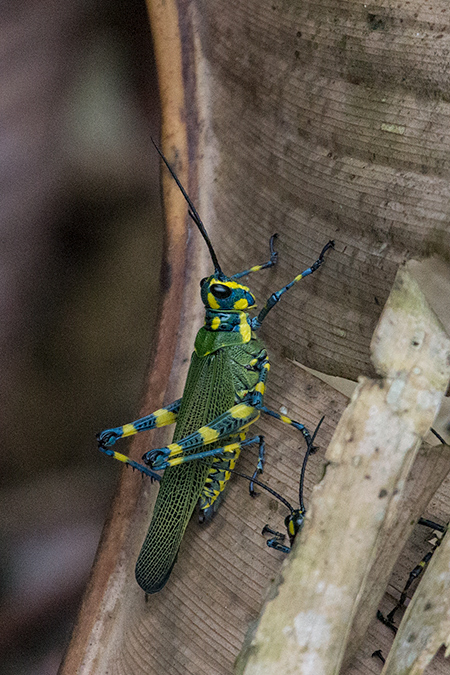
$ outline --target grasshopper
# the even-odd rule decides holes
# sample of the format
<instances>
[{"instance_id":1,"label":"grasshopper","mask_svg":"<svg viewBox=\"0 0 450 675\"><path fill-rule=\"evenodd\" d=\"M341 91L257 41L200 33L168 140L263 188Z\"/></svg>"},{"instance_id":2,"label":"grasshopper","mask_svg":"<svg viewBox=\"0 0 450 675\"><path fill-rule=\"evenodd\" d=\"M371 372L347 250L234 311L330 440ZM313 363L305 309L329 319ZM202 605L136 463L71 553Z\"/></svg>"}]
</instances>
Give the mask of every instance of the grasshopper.
<instances>
[{"instance_id":1,"label":"grasshopper","mask_svg":"<svg viewBox=\"0 0 450 675\"><path fill-rule=\"evenodd\" d=\"M274 249L275 234L270 238L270 257L268 261L229 277L224 274L203 223L187 193L165 157L155 144L157 150L188 204L188 213L198 228L208 248L214 268L213 274L201 280L201 298L205 308L205 321L197 335L182 398L155 412L128 424L103 431L96 436L101 451L161 482L151 522L136 564L136 581L147 594L156 593L164 587L175 563L184 532L195 508L199 504L200 522L209 521L216 510L225 487L242 449L256 443L259 447L259 458L255 476L264 469L264 438L260 434L247 439L247 429L264 413L300 430L309 448L312 438L304 425L265 407L263 403L267 376L270 366L267 352L257 333L268 313L294 284L317 270L323 264L325 251L335 246L333 240L327 243L314 263L280 290L273 293L257 316L250 318L247 310L255 307L255 298L248 287L238 282L243 276L275 266L278 254ZM110 448L118 439L176 422L172 443L166 447L154 449L144 453L142 465ZM165 469L163 478L158 472Z\"/></svg>"}]
</instances>

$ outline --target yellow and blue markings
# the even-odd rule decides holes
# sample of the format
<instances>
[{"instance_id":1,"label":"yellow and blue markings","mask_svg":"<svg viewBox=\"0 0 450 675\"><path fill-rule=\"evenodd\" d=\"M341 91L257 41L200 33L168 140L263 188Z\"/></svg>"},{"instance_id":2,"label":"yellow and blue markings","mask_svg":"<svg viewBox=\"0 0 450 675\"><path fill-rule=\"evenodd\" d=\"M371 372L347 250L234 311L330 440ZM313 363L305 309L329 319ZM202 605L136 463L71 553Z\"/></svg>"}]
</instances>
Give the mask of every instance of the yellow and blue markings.
<instances>
[{"instance_id":1,"label":"yellow and blue markings","mask_svg":"<svg viewBox=\"0 0 450 675\"><path fill-rule=\"evenodd\" d=\"M220 455L226 452L233 452L239 446L243 447L249 441L241 441L219 448L197 452L193 452L203 447L234 435L245 429L260 417L260 411L253 406L240 402L218 417L210 424L202 427L197 431L178 442L173 443L166 447L148 451L143 457L144 462L156 470L160 470L183 463L191 462L211 456ZM185 453L190 450L190 454Z\"/></svg>"},{"instance_id":2,"label":"yellow and blue markings","mask_svg":"<svg viewBox=\"0 0 450 675\"><path fill-rule=\"evenodd\" d=\"M284 545L285 536L283 533L273 530L266 524L262 530L262 534L269 534L273 536L266 541L267 546L284 553L289 553L297 535L303 527L306 510L303 497L304 487L304 480L306 467L309 457L316 449L313 444L324 418L323 416L317 426L313 434L303 461L300 474L299 487L299 508L295 508L283 497L277 492L264 483L256 479L255 475L251 477L236 471L232 469L231 472L250 481L250 485L257 485L271 494L287 507L290 513L286 517L284 522L291 547Z\"/></svg>"},{"instance_id":3,"label":"yellow and blue markings","mask_svg":"<svg viewBox=\"0 0 450 675\"><path fill-rule=\"evenodd\" d=\"M258 445L258 463L253 477L262 472L264 464L264 438L259 435L246 439L248 428L265 414L291 425L302 433L309 451L312 446L311 436L305 426L264 406L267 376L270 368L267 352L257 332L268 313L285 293L297 282L316 271L324 263L324 253L335 245L329 241L314 263L268 299L260 313L252 318L247 311L256 309L256 300L249 288L239 282L242 277L274 266L277 260L277 253L274 249L275 234L270 238L270 257L268 261L229 277L224 274L205 228L196 209L164 155L156 148L189 205L188 212L207 245L215 272L201 281L201 298L205 308L205 320L197 335L182 398L153 413L133 422L101 432L97 437L100 451L158 480L158 471L164 471L150 526L136 565L136 579L146 593L157 593L166 583L176 559L183 534L196 505L200 504L201 520L207 520L212 516L242 449L254 444ZM111 448L120 438L176 423L172 442L167 446L150 450L143 455L141 464Z\"/></svg>"},{"instance_id":4,"label":"yellow and blue markings","mask_svg":"<svg viewBox=\"0 0 450 675\"><path fill-rule=\"evenodd\" d=\"M182 399L178 399L168 406L158 410L151 414L135 421L116 428L109 429L97 435L100 450L104 451L108 447L112 446L118 439L136 434L143 431L170 425L176 422Z\"/></svg>"}]
</instances>

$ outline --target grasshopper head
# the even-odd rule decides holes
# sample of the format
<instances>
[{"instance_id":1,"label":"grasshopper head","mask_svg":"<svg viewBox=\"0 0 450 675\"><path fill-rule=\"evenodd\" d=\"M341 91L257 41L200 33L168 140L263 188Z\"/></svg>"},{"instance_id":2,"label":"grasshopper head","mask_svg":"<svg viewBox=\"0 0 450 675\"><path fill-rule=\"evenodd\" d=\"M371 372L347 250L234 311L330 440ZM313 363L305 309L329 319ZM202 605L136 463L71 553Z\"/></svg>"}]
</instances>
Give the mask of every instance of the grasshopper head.
<instances>
[{"instance_id":1,"label":"grasshopper head","mask_svg":"<svg viewBox=\"0 0 450 675\"><path fill-rule=\"evenodd\" d=\"M204 304L207 309L233 311L245 311L256 306L256 302L255 298L248 288L226 277L222 274L215 274L202 280L201 283L201 297Z\"/></svg>"}]
</instances>

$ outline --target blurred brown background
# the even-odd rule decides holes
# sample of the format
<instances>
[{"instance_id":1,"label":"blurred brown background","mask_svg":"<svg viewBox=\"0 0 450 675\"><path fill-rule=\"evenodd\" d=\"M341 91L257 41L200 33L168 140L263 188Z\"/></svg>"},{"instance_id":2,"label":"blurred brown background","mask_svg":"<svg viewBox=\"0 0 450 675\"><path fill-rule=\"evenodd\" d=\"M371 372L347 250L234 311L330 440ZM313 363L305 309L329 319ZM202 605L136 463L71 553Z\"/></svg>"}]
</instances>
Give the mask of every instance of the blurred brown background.
<instances>
[{"instance_id":1,"label":"blurred brown background","mask_svg":"<svg viewBox=\"0 0 450 675\"><path fill-rule=\"evenodd\" d=\"M0 135L0 254L1 434L0 533L1 556L0 599L0 673L46 675L56 673L89 571L120 467L96 451L95 432L134 419L151 353L152 333L157 314L162 235L157 159L149 138L158 136L159 108L150 34L144 1L68 0L29 0L3 4L0 13L1 130Z\"/></svg>"}]
</instances>

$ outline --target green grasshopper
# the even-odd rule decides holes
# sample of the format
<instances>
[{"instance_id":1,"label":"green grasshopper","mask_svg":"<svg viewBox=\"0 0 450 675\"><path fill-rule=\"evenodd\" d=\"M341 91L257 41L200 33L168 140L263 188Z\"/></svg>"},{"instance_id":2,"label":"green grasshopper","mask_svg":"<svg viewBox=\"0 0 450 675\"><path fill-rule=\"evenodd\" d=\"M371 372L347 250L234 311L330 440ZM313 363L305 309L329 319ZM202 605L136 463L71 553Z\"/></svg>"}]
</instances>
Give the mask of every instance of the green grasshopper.
<instances>
[{"instance_id":1,"label":"green grasshopper","mask_svg":"<svg viewBox=\"0 0 450 675\"><path fill-rule=\"evenodd\" d=\"M300 430L309 448L311 437L304 425L267 408L263 404L267 376L270 366L265 346L256 334L268 313L294 284L317 270L323 264L325 251L335 246L333 241L328 242L314 263L280 290L272 295L256 317L250 318L247 311L255 306L255 298L249 288L237 282L244 276L275 265L278 256L274 248L275 234L270 239L270 260L228 278L223 272L205 228L191 200L163 154L155 145L157 150L188 204L188 212L206 242L214 267L214 274L201 280L201 298L205 307L205 324L198 332L182 398L149 415L123 426L106 430L97 435L99 450L161 482L150 526L136 564L136 580L147 594L156 593L164 587L174 566L183 535L198 502L200 511L200 522L210 520L217 508L222 494L242 448L255 444L259 445L259 457L255 476L264 469L264 438L259 435L246 439L247 428L264 413ZM176 422L172 443L166 447L150 450L143 455L143 465L109 448L119 439L143 431L168 425ZM163 477L155 472L165 469Z\"/></svg>"}]
</instances>

